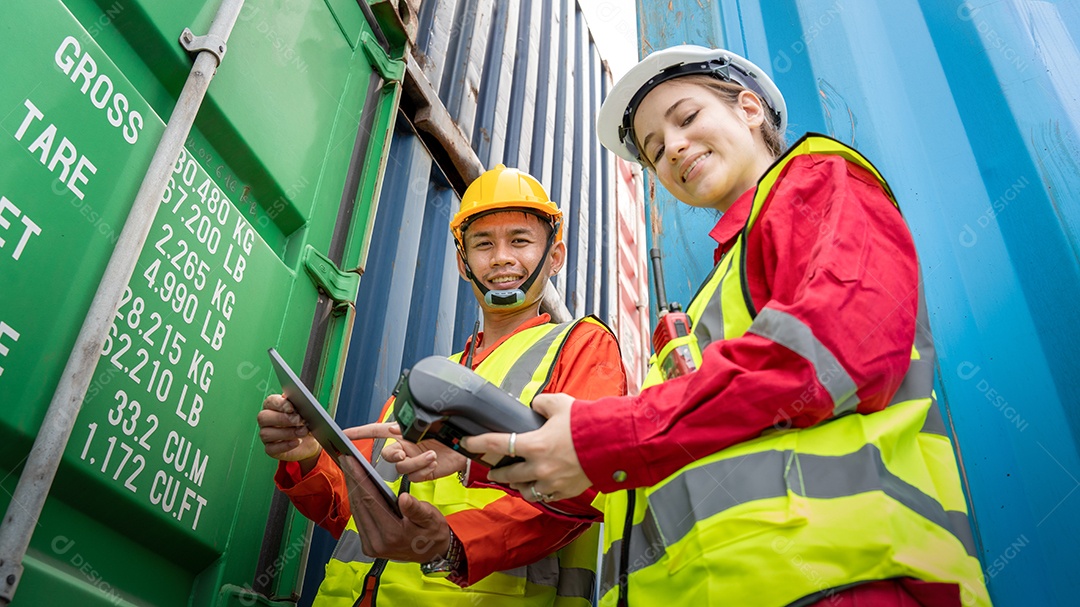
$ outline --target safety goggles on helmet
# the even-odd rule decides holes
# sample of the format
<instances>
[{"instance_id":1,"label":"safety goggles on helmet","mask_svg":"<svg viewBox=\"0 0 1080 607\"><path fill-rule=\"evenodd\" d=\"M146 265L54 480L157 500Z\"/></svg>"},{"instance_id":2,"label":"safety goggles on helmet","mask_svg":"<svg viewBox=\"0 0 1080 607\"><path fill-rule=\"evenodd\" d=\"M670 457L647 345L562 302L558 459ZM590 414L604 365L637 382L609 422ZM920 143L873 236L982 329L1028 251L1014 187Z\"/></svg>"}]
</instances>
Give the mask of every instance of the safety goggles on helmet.
<instances>
[{"instance_id":1,"label":"safety goggles on helmet","mask_svg":"<svg viewBox=\"0 0 1080 607\"><path fill-rule=\"evenodd\" d=\"M625 159L647 164L637 146L633 125L637 110L642 100L657 86L672 79L693 74L706 74L723 81L737 84L755 93L768 109L770 120L783 132L787 127L786 104L782 95L770 78L759 68L747 59L722 49L711 49L694 45L680 45L652 53L636 65L615 85L602 106L597 119L598 134L603 145Z\"/></svg>"}]
</instances>

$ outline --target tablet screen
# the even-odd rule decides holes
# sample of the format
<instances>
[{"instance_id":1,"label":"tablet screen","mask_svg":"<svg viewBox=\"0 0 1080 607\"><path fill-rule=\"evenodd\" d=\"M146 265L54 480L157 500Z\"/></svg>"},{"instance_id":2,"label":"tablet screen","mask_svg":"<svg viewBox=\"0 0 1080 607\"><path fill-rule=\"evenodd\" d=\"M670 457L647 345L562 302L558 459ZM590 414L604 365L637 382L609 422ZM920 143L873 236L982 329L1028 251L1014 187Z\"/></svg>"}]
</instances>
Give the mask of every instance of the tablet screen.
<instances>
[{"instance_id":1,"label":"tablet screen","mask_svg":"<svg viewBox=\"0 0 1080 607\"><path fill-rule=\"evenodd\" d=\"M386 503L397 516L401 516L397 501L397 497L367 459L344 434L334 420L320 404L273 347L268 352L275 371L283 389L283 393L306 423L313 436L335 461L340 454L349 454L355 457Z\"/></svg>"}]
</instances>

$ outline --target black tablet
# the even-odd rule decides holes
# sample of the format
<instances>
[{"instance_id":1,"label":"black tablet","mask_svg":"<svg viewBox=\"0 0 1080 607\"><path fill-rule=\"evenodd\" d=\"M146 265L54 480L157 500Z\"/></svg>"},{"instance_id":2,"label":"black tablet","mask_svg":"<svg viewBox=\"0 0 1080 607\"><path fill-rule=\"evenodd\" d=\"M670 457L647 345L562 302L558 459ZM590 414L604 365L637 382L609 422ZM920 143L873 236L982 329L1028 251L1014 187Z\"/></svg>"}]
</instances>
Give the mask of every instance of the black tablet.
<instances>
[{"instance_id":1,"label":"black tablet","mask_svg":"<svg viewBox=\"0 0 1080 607\"><path fill-rule=\"evenodd\" d=\"M344 434L335 421L320 404L273 347L268 352L274 369L283 389L283 393L306 423L311 433L325 450L331 455L336 463L339 455L348 453L358 460L366 475L377 488L383 499L397 516L401 516L397 501L397 497L368 460Z\"/></svg>"}]
</instances>

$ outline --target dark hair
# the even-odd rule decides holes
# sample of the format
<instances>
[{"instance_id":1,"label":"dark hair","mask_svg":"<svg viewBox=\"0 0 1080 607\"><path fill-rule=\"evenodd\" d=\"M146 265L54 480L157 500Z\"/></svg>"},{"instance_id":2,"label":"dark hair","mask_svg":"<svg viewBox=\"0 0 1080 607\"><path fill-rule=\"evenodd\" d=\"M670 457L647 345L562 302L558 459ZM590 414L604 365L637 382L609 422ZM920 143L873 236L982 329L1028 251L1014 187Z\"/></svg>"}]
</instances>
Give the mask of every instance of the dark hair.
<instances>
[{"instance_id":1,"label":"dark hair","mask_svg":"<svg viewBox=\"0 0 1080 607\"><path fill-rule=\"evenodd\" d=\"M676 81L691 84L698 84L715 93L721 100L733 107L737 104L739 94L746 90L760 99L756 93L736 83L724 81L707 74L691 74L677 79ZM766 115L760 130L766 147L773 158L777 158L782 154L786 147L784 136L773 119L775 115L766 103L761 99ZM643 157L649 168L655 169L650 159Z\"/></svg>"}]
</instances>

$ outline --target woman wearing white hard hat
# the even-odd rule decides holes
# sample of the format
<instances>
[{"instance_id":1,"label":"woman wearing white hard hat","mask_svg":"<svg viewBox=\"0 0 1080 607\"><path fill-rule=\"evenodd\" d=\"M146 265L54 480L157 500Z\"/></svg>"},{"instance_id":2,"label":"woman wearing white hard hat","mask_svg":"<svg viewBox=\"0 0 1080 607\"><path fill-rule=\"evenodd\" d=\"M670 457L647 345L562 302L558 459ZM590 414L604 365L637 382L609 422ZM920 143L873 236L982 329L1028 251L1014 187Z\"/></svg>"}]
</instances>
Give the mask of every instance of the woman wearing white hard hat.
<instances>
[{"instance_id":1,"label":"woman wearing white hard hat","mask_svg":"<svg viewBox=\"0 0 1080 607\"><path fill-rule=\"evenodd\" d=\"M692 326L684 344L696 371L664 379L668 347L659 352L640 395L579 402L561 394L537 398L533 405L551 418L540 431L515 436L515 452L526 462L491 472L489 478L550 502L572 498L591 486L607 494L601 604L903 606L986 605L990 603L974 548L952 447L932 392L934 356L913 242L888 185L875 168L855 150L821 135L806 135L784 152L787 108L772 79L750 61L724 50L681 45L651 54L616 84L597 116L601 143L621 157L642 163L680 202L723 213L709 233L718 243L715 265L687 310ZM507 435L489 434L467 440L469 451L507 453Z\"/></svg>"}]
</instances>

